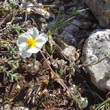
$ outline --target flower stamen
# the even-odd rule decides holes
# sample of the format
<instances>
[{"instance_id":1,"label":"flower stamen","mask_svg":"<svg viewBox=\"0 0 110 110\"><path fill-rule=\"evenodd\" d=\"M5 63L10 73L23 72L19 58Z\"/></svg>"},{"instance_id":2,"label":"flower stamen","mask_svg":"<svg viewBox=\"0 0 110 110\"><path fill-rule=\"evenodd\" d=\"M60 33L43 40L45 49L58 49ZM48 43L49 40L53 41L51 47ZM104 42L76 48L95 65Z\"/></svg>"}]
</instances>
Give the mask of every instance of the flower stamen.
<instances>
[{"instance_id":1,"label":"flower stamen","mask_svg":"<svg viewBox=\"0 0 110 110\"><path fill-rule=\"evenodd\" d=\"M27 43L29 47L35 47L35 44L38 42L36 41L32 38L28 38L26 42Z\"/></svg>"}]
</instances>

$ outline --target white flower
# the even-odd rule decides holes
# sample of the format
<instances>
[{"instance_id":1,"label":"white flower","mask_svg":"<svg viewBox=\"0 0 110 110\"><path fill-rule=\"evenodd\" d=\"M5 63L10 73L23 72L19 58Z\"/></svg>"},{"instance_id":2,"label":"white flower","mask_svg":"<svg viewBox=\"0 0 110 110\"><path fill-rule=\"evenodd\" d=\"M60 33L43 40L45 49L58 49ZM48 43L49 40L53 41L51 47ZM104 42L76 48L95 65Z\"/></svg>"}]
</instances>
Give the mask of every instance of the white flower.
<instances>
[{"instance_id":1,"label":"white flower","mask_svg":"<svg viewBox=\"0 0 110 110\"><path fill-rule=\"evenodd\" d=\"M45 33L41 33L39 36L39 32L37 28L35 27L28 29L28 31L24 33L23 34L18 36L17 44L19 47L19 54L24 58L29 57L33 54L31 53L35 53L39 52L42 47L48 40L48 37Z\"/></svg>"},{"instance_id":2,"label":"white flower","mask_svg":"<svg viewBox=\"0 0 110 110\"><path fill-rule=\"evenodd\" d=\"M88 106L88 102L87 98L85 98L81 97L81 101L85 101L85 104L83 108L86 108Z\"/></svg>"}]
</instances>

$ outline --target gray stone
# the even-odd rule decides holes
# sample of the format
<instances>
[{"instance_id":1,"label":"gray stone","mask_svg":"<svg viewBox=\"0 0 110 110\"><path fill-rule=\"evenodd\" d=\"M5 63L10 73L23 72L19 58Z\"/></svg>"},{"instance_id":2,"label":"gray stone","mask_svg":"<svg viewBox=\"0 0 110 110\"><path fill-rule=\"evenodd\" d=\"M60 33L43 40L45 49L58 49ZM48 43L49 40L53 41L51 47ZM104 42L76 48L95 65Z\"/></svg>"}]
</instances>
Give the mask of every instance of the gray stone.
<instances>
[{"instance_id":1,"label":"gray stone","mask_svg":"<svg viewBox=\"0 0 110 110\"><path fill-rule=\"evenodd\" d=\"M13 107L13 109L11 110L28 110L30 109L26 107L22 107L21 106L17 107Z\"/></svg>"},{"instance_id":2,"label":"gray stone","mask_svg":"<svg viewBox=\"0 0 110 110\"><path fill-rule=\"evenodd\" d=\"M74 62L75 62L76 58L77 55L75 54L77 54L76 49L74 46L67 46L69 47L65 47L62 51L62 52L66 57L69 61Z\"/></svg>"},{"instance_id":3,"label":"gray stone","mask_svg":"<svg viewBox=\"0 0 110 110\"><path fill-rule=\"evenodd\" d=\"M90 73L91 79L91 80L99 89L104 90L110 90L110 57L109 59L110 53L110 29L105 29L107 30L101 29L103 30L97 30L93 31L89 37L86 41L83 48L83 52L82 59L83 63L91 64L91 63L95 65L89 66L86 67L88 72ZM101 61L98 63L96 62Z\"/></svg>"},{"instance_id":4,"label":"gray stone","mask_svg":"<svg viewBox=\"0 0 110 110\"><path fill-rule=\"evenodd\" d=\"M110 23L110 0L85 0L86 3L95 16L99 22L100 26L105 27L107 27Z\"/></svg>"},{"instance_id":5,"label":"gray stone","mask_svg":"<svg viewBox=\"0 0 110 110\"><path fill-rule=\"evenodd\" d=\"M73 32L78 32L79 30L79 28L71 23L72 24L69 23L64 29L62 33L61 34L62 38L63 37L64 42L68 44L68 45L72 45L76 46L77 45L76 40L73 34L75 33Z\"/></svg>"},{"instance_id":6,"label":"gray stone","mask_svg":"<svg viewBox=\"0 0 110 110\"><path fill-rule=\"evenodd\" d=\"M26 0L22 0L22 3L20 7L21 10L26 8L26 10L30 12L31 11L42 16L47 19L51 18L50 17L50 13L42 8L37 7L34 5L37 5L41 7L42 7L44 6L40 3L36 3L36 1L35 0L29 1L31 0L27 1L29 0L24 1Z\"/></svg>"},{"instance_id":7,"label":"gray stone","mask_svg":"<svg viewBox=\"0 0 110 110\"><path fill-rule=\"evenodd\" d=\"M12 107L8 104L6 104L2 106L1 105L0 110L29 110L29 108L20 106L11 108Z\"/></svg>"},{"instance_id":8,"label":"gray stone","mask_svg":"<svg viewBox=\"0 0 110 110\"><path fill-rule=\"evenodd\" d=\"M86 19L82 20L73 19L71 23L72 24L78 28L88 29L89 28L93 25L92 24L90 20L84 20Z\"/></svg>"},{"instance_id":9,"label":"gray stone","mask_svg":"<svg viewBox=\"0 0 110 110\"><path fill-rule=\"evenodd\" d=\"M70 33L71 34L74 32L78 32L79 30L80 29L76 26L72 24L71 24L65 28L64 31L66 31Z\"/></svg>"},{"instance_id":10,"label":"gray stone","mask_svg":"<svg viewBox=\"0 0 110 110\"><path fill-rule=\"evenodd\" d=\"M79 27L81 26L81 21L77 20L78 19L73 19L71 23L76 26Z\"/></svg>"},{"instance_id":11,"label":"gray stone","mask_svg":"<svg viewBox=\"0 0 110 110\"><path fill-rule=\"evenodd\" d=\"M77 43L76 44L76 40L74 36L68 32L66 31L62 31L64 32L60 35L62 35L64 40L63 40L65 43L69 45L70 44L74 45L75 47Z\"/></svg>"},{"instance_id":12,"label":"gray stone","mask_svg":"<svg viewBox=\"0 0 110 110\"><path fill-rule=\"evenodd\" d=\"M77 46L77 43L75 38L74 33L79 31L79 30L78 26L76 26L73 24L72 24L71 20L64 28L62 34L61 32L61 37L63 41L66 45L62 45L62 44L60 41L59 45L62 50L62 54L71 62L75 62L75 61L79 56L77 53L75 46Z\"/></svg>"},{"instance_id":13,"label":"gray stone","mask_svg":"<svg viewBox=\"0 0 110 110\"><path fill-rule=\"evenodd\" d=\"M63 5L62 5L58 8L62 11L66 10L65 9Z\"/></svg>"},{"instance_id":14,"label":"gray stone","mask_svg":"<svg viewBox=\"0 0 110 110\"><path fill-rule=\"evenodd\" d=\"M44 18L49 19L50 17L50 13L47 11L41 8L36 8L32 7L32 11L38 14L43 16Z\"/></svg>"},{"instance_id":15,"label":"gray stone","mask_svg":"<svg viewBox=\"0 0 110 110\"><path fill-rule=\"evenodd\" d=\"M9 104L6 104L2 106L1 105L0 110L11 110L11 108Z\"/></svg>"}]
</instances>

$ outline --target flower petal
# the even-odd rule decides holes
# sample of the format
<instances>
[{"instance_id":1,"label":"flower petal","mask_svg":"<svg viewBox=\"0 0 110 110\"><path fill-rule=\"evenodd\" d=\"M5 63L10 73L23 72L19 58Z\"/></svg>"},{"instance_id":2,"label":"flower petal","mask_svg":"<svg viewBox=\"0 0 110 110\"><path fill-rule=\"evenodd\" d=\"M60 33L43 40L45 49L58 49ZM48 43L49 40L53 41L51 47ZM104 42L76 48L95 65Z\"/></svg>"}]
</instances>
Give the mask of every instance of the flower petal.
<instances>
[{"instance_id":1,"label":"flower petal","mask_svg":"<svg viewBox=\"0 0 110 110\"><path fill-rule=\"evenodd\" d=\"M30 36L32 36L33 40L34 39L38 36L39 36L39 32L37 28L35 27L28 29L28 31L27 31Z\"/></svg>"},{"instance_id":2,"label":"flower petal","mask_svg":"<svg viewBox=\"0 0 110 110\"><path fill-rule=\"evenodd\" d=\"M22 46L19 46L19 54L24 58L29 57L33 54L32 53L28 53L27 51L28 47L26 44L22 44Z\"/></svg>"},{"instance_id":3,"label":"flower petal","mask_svg":"<svg viewBox=\"0 0 110 110\"><path fill-rule=\"evenodd\" d=\"M48 36L44 33L41 33L38 37L37 36L35 40L40 43L42 43L43 46L48 40Z\"/></svg>"},{"instance_id":4,"label":"flower petal","mask_svg":"<svg viewBox=\"0 0 110 110\"><path fill-rule=\"evenodd\" d=\"M40 51L40 49L35 47L32 47L28 49L27 52L30 53L36 53Z\"/></svg>"},{"instance_id":5,"label":"flower petal","mask_svg":"<svg viewBox=\"0 0 110 110\"><path fill-rule=\"evenodd\" d=\"M43 46L48 40L48 36L45 34L43 33L39 35L36 40L37 42L35 45L35 47L41 49Z\"/></svg>"},{"instance_id":6,"label":"flower petal","mask_svg":"<svg viewBox=\"0 0 110 110\"><path fill-rule=\"evenodd\" d=\"M26 32L18 36L17 45L19 46L21 44L26 42L27 40L27 38L31 38L31 36L28 36L30 35Z\"/></svg>"},{"instance_id":7,"label":"flower petal","mask_svg":"<svg viewBox=\"0 0 110 110\"><path fill-rule=\"evenodd\" d=\"M39 42L38 41L35 45L36 48L41 49L42 48L44 44Z\"/></svg>"},{"instance_id":8,"label":"flower petal","mask_svg":"<svg viewBox=\"0 0 110 110\"><path fill-rule=\"evenodd\" d=\"M19 44L19 48L23 48L28 49L28 46L26 42L24 44L23 42L20 46Z\"/></svg>"}]
</instances>

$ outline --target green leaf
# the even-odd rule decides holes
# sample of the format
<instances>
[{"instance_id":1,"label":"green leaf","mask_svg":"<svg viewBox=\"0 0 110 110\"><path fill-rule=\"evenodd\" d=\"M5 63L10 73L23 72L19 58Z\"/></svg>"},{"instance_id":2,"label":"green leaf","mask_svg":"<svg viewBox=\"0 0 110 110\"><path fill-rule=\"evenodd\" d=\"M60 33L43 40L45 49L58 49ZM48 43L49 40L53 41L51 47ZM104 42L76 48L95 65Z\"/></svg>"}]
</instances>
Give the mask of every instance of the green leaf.
<instances>
[{"instance_id":1,"label":"green leaf","mask_svg":"<svg viewBox=\"0 0 110 110\"><path fill-rule=\"evenodd\" d=\"M0 11L20 11L22 10L12 9L0 9Z\"/></svg>"},{"instance_id":2,"label":"green leaf","mask_svg":"<svg viewBox=\"0 0 110 110\"><path fill-rule=\"evenodd\" d=\"M57 13L58 15L59 11L60 10L55 9L52 9L53 14L54 13Z\"/></svg>"},{"instance_id":3,"label":"green leaf","mask_svg":"<svg viewBox=\"0 0 110 110\"><path fill-rule=\"evenodd\" d=\"M80 85L78 85L73 92L74 95L76 95L80 87Z\"/></svg>"},{"instance_id":4,"label":"green leaf","mask_svg":"<svg viewBox=\"0 0 110 110\"><path fill-rule=\"evenodd\" d=\"M109 102L110 102L110 98L108 98L108 99L104 101L95 108L95 110L99 110L102 106Z\"/></svg>"},{"instance_id":5,"label":"green leaf","mask_svg":"<svg viewBox=\"0 0 110 110\"><path fill-rule=\"evenodd\" d=\"M80 64L81 61L79 59L76 63L76 65Z\"/></svg>"},{"instance_id":6,"label":"green leaf","mask_svg":"<svg viewBox=\"0 0 110 110\"><path fill-rule=\"evenodd\" d=\"M83 102L82 100L82 108L85 108L87 98L85 98Z\"/></svg>"},{"instance_id":7,"label":"green leaf","mask_svg":"<svg viewBox=\"0 0 110 110\"><path fill-rule=\"evenodd\" d=\"M14 80L17 81L17 73L15 73L11 75L11 80L13 83Z\"/></svg>"},{"instance_id":8,"label":"green leaf","mask_svg":"<svg viewBox=\"0 0 110 110\"><path fill-rule=\"evenodd\" d=\"M24 10L12 9L0 9L0 11L11 11L20 12L24 12L31 13L31 12Z\"/></svg>"},{"instance_id":9,"label":"green leaf","mask_svg":"<svg viewBox=\"0 0 110 110\"><path fill-rule=\"evenodd\" d=\"M82 69L83 69L86 74L87 72L87 71L85 67L82 67Z\"/></svg>"},{"instance_id":10,"label":"green leaf","mask_svg":"<svg viewBox=\"0 0 110 110\"><path fill-rule=\"evenodd\" d=\"M83 102L79 99L75 97L71 97L72 99L78 102L82 103Z\"/></svg>"},{"instance_id":11,"label":"green leaf","mask_svg":"<svg viewBox=\"0 0 110 110\"><path fill-rule=\"evenodd\" d=\"M6 66L1 66L2 71L4 72L9 68L4 67Z\"/></svg>"},{"instance_id":12,"label":"green leaf","mask_svg":"<svg viewBox=\"0 0 110 110\"><path fill-rule=\"evenodd\" d=\"M60 71L59 77L60 75L60 78L63 74L63 66L61 66Z\"/></svg>"},{"instance_id":13,"label":"green leaf","mask_svg":"<svg viewBox=\"0 0 110 110\"><path fill-rule=\"evenodd\" d=\"M76 10L71 14L76 15L80 13L89 9L88 7L87 9L83 9L79 10L79 9Z\"/></svg>"},{"instance_id":14,"label":"green leaf","mask_svg":"<svg viewBox=\"0 0 110 110\"><path fill-rule=\"evenodd\" d=\"M7 41L0 41L0 43L5 44L9 44L9 42Z\"/></svg>"},{"instance_id":15,"label":"green leaf","mask_svg":"<svg viewBox=\"0 0 110 110\"><path fill-rule=\"evenodd\" d=\"M49 44L47 47L47 48L50 54L51 53L54 51L53 46L53 40L51 35L49 35L49 42L48 40Z\"/></svg>"},{"instance_id":16,"label":"green leaf","mask_svg":"<svg viewBox=\"0 0 110 110\"><path fill-rule=\"evenodd\" d=\"M67 22L68 21L64 21L59 24L58 23L58 27L57 30L65 26Z\"/></svg>"},{"instance_id":17,"label":"green leaf","mask_svg":"<svg viewBox=\"0 0 110 110\"><path fill-rule=\"evenodd\" d=\"M53 33L57 30L57 26L59 23L61 12L61 10L59 10L58 13L55 24L53 27L52 26L50 32Z\"/></svg>"}]
</instances>

